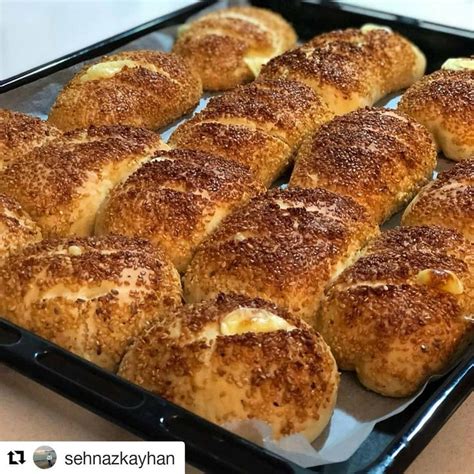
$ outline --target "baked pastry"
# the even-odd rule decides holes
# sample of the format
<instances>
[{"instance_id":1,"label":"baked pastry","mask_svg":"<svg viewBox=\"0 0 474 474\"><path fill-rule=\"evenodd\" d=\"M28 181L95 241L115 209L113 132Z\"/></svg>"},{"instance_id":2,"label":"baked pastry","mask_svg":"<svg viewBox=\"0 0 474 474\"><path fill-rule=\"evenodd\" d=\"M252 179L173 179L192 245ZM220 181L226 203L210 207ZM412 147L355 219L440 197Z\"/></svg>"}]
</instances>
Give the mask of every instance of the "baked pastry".
<instances>
[{"instance_id":1,"label":"baked pastry","mask_svg":"<svg viewBox=\"0 0 474 474\"><path fill-rule=\"evenodd\" d=\"M336 118L325 124L314 134L306 139L299 150L289 185L308 188L321 187L352 198L366 208L367 212L373 216L376 222L381 223L408 202L413 196L431 177L436 164L437 154L435 146L429 133L424 127L400 112L381 108L365 108Z\"/></svg>"},{"instance_id":2,"label":"baked pastry","mask_svg":"<svg viewBox=\"0 0 474 474\"><path fill-rule=\"evenodd\" d=\"M184 57L191 63L202 79L204 89L213 91L230 89L240 84L253 80L264 63L295 45L296 41L296 35L292 27L278 14L268 10L254 7L234 7L216 11L203 16L189 24L183 25L179 30L177 40L173 48L173 52Z\"/></svg>"},{"instance_id":3,"label":"baked pastry","mask_svg":"<svg viewBox=\"0 0 474 474\"><path fill-rule=\"evenodd\" d=\"M462 162L439 174L437 179L425 186L405 210L402 220L402 225L436 225L456 229L468 239L474 242L474 159Z\"/></svg>"},{"instance_id":4,"label":"baked pastry","mask_svg":"<svg viewBox=\"0 0 474 474\"><path fill-rule=\"evenodd\" d=\"M78 128L83 128L93 125L114 125L118 124L155 129L161 128L194 109L202 94L202 85L199 77L184 59L178 56L164 52L143 50L124 52L102 57L98 63L86 65L65 87L59 94L51 110L48 121L59 128L66 131Z\"/></svg>"},{"instance_id":5,"label":"baked pastry","mask_svg":"<svg viewBox=\"0 0 474 474\"><path fill-rule=\"evenodd\" d=\"M0 259L5 257L23 247L31 243L40 241L42 237L41 231L39 227L21 207L17 202L6 195L0 193Z\"/></svg>"},{"instance_id":6,"label":"baked pastry","mask_svg":"<svg viewBox=\"0 0 474 474\"><path fill-rule=\"evenodd\" d=\"M300 47L287 52L273 59L263 67L258 79L271 79L280 78L296 80L307 85L320 95L334 113L340 115L365 106L371 106L389 93L405 88L423 76L426 64L426 59L419 49L402 36L385 27L378 27L374 25L366 25L359 29L337 30L319 35Z\"/></svg>"},{"instance_id":7,"label":"baked pastry","mask_svg":"<svg viewBox=\"0 0 474 474\"><path fill-rule=\"evenodd\" d=\"M178 270L184 271L198 244L219 225L220 221L237 207L264 190L263 186L255 180L249 170L240 164L198 151L177 149L170 151L158 151L153 158L128 177L126 181L113 189L98 215L96 221L96 234L109 234L109 233L144 237L164 249Z\"/></svg>"},{"instance_id":8,"label":"baked pastry","mask_svg":"<svg viewBox=\"0 0 474 474\"><path fill-rule=\"evenodd\" d=\"M88 235L93 234L96 212L112 187L130 174L157 150L167 148L156 133L147 130L121 126L103 126L66 133L63 138L37 148L30 153L17 160L0 173L0 191L14 197L40 226L45 236Z\"/></svg>"},{"instance_id":9,"label":"baked pastry","mask_svg":"<svg viewBox=\"0 0 474 474\"><path fill-rule=\"evenodd\" d=\"M279 176L292 160L294 153L306 135L332 117L327 108L312 90L298 82L277 80L278 81L261 81L237 88L233 91L211 99L205 109L177 128L168 142L172 146L196 149L221 156L247 165L258 179L268 186Z\"/></svg>"},{"instance_id":10,"label":"baked pastry","mask_svg":"<svg viewBox=\"0 0 474 474\"><path fill-rule=\"evenodd\" d=\"M27 247L7 258L0 268L0 311L3 316L15 323L107 369L115 371L130 342L150 323L181 303L181 287L178 273L160 250L144 240L117 236L98 238L93 237L45 240Z\"/></svg>"},{"instance_id":11,"label":"baked pastry","mask_svg":"<svg viewBox=\"0 0 474 474\"><path fill-rule=\"evenodd\" d=\"M364 386L383 395L401 397L415 393L431 375L441 373L472 336L474 307L474 244L466 240L456 231L433 226L400 228L388 231L370 245L363 256L337 278L328 289L320 309L317 327L330 347L341 370L355 370L360 381Z\"/></svg>"},{"instance_id":12,"label":"baked pastry","mask_svg":"<svg viewBox=\"0 0 474 474\"><path fill-rule=\"evenodd\" d=\"M0 170L21 156L29 152L36 147L40 146L55 138L59 137L61 133L57 128L38 118L29 115L0 108Z\"/></svg>"},{"instance_id":13,"label":"baked pastry","mask_svg":"<svg viewBox=\"0 0 474 474\"><path fill-rule=\"evenodd\" d=\"M224 424L254 419L263 420L271 426L273 437L277 438L299 432L311 442L321 433L331 417L335 403L339 379L336 365L330 350L319 334L301 320L262 300L233 295L219 295L216 300L185 307L175 312L166 324L156 324L141 335L124 357L119 370L120 375L217 424Z\"/></svg>"},{"instance_id":14,"label":"baked pastry","mask_svg":"<svg viewBox=\"0 0 474 474\"><path fill-rule=\"evenodd\" d=\"M186 302L196 302L214 297L219 293L235 292L252 297L259 297L272 302L312 324L326 284L354 259L358 251L369 239L378 234L378 228L369 218L364 208L349 198L321 189L302 189L295 188L285 191L274 189L253 199L226 219L221 225L197 250L185 274L183 282Z\"/></svg>"},{"instance_id":15,"label":"baked pastry","mask_svg":"<svg viewBox=\"0 0 474 474\"><path fill-rule=\"evenodd\" d=\"M433 135L438 146L446 157L457 161L474 158L474 55L470 58L453 58L445 62L442 69L424 77L409 88L403 95L398 105L399 110L403 111L428 128Z\"/></svg>"}]
</instances>

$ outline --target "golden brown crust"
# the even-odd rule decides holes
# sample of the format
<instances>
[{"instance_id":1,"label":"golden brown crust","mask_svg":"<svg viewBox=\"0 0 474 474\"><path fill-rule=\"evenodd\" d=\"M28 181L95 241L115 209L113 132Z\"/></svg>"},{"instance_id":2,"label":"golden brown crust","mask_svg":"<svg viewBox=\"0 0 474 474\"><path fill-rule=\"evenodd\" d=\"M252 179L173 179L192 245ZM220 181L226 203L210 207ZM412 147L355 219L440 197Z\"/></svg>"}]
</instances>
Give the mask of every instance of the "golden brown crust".
<instances>
[{"instance_id":1,"label":"golden brown crust","mask_svg":"<svg viewBox=\"0 0 474 474\"><path fill-rule=\"evenodd\" d=\"M181 291L179 275L163 253L144 240L118 237L73 238L58 240L47 240L29 246L7 259L0 269L0 311L6 318L28 329L105 368L115 370L125 350L136 335L155 319L181 303Z\"/></svg>"},{"instance_id":2,"label":"golden brown crust","mask_svg":"<svg viewBox=\"0 0 474 474\"><path fill-rule=\"evenodd\" d=\"M427 127L434 136L439 147L447 157L457 161L474 158L474 70L446 70L442 69L426 76L411 86L403 95L398 107L402 111L406 113Z\"/></svg>"},{"instance_id":3,"label":"golden brown crust","mask_svg":"<svg viewBox=\"0 0 474 474\"><path fill-rule=\"evenodd\" d=\"M283 52L296 44L296 35L292 27L279 15L268 10L252 7L232 7L207 14L188 25L185 25L173 48L173 52L186 58L200 75L205 90L228 90L240 84L251 81L255 75L246 63L246 59L261 58L265 61Z\"/></svg>"},{"instance_id":4,"label":"golden brown crust","mask_svg":"<svg viewBox=\"0 0 474 474\"><path fill-rule=\"evenodd\" d=\"M402 220L403 225L437 225L458 230L465 238L474 241L474 159L462 162L439 174L436 180L424 187L405 211Z\"/></svg>"},{"instance_id":5,"label":"golden brown crust","mask_svg":"<svg viewBox=\"0 0 474 474\"><path fill-rule=\"evenodd\" d=\"M380 29L364 32L357 29L335 30L318 36L300 47L287 52L273 59L263 67L258 79L283 78L299 81L309 86L325 100L331 110L338 115L366 106L371 105L389 93L407 87L422 76L425 68L425 58L417 48L400 35Z\"/></svg>"},{"instance_id":6,"label":"golden brown crust","mask_svg":"<svg viewBox=\"0 0 474 474\"><path fill-rule=\"evenodd\" d=\"M434 227L407 227L388 231L368 246L364 255L338 277L327 290L319 313L318 328L330 346L340 369L355 370L361 382L367 387L381 394L392 396L407 396L413 393L432 375L443 371L456 353L471 336L473 327L472 315L474 310L474 246L455 231ZM431 278L423 278L428 270ZM445 286L450 280L452 286Z\"/></svg>"},{"instance_id":7,"label":"golden brown crust","mask_svg":"<svg viewBox=\"0 0 474 474\"><path fill-rule=\"evenodd\" d=\"M352 198L365 207L379 224L399 209L430 179L436 163L437 153L431 137L425 128L404 114L381 108L366 108L336 118L325 124L313 135L307 138L299 150L289 185L308 188L321 187Z\"/></svg>"},{"instance_id":8,"label":"golden brown crust","mask_svg":"<svg viewBox=\"0 0 474 474\"><path fill-rule=\"evenodd\" d=\"M269 187L276 177L281 175L291 161L292 151L289 146L277 138L271 136L262 131L239 125L231 125L214 122L195 122L191 119L178 127L172 135L168 144L174 147L180 147L198 150L231 160L248 167L252 172L253 176L265 185Z\"/></svg>"},{"instance_id":9,"label":"golden brown crust","mask_svg":"<svg viewBox=\"0 0 474 474\"><path fill-rule=\"evenodd\" d=\"M61 132L53 126L36 117L4 109L0 109L0 170L21 156L26 154L35 148L61 136Z\"/></svg>"},{"instance_id":10,"label":"golden brown crust","mask_svg":"<svg viewBox=\"0 0 474 474\"><path fill-rule=\"evenodd\" d=\"M348 263L367 240L378 233L378 229L370 220L364 209L352 200L322 189L292 189L283 191L276 189L253 199L225 220L219 228L197 250L184 277L185 299L191 303L211 298L220 292L227 293L232 291L254 297L261 297L280 306L312 323L324 288L328 281Z\"/></svg>"},{"instance_id":11,"label":"golden brown crust","mask_svg":"<svg viewBox=\"0 0 474 474\"><path fill-rule=\"evenodd\" d=\"M193 109L199 101L202 91L201 80L185 60L176 55L157 51L138 51L122 52L114 55L102 57L97 64L116 61L128 61L133 67L127 65L110 77L83 81L91 65L86 65L66 86L59 94L51 111L48 121L64 131L87 127L91 125L113 125L118 124L157 129L170 123Z\"/></svg>"},{"instance_id":12,"label":"golden brown crust","mask_svg":"<svg viewBox=\"0 0 474 474\"><path fill-rule=\"evenodd\" d=\"M277 178L289 163L294 152L306 135L333 116L318 97L308 87L293 81L274 80L276 81L261 81L239 87L233 91L211 99L206 108L181 126L174 132L170 140L171 146L184 146L209 152L244 163L254 172L255 176L267 185Z\"/></svg>"},{"instance_id":13,"label":"golden brown crust","mask_svg":"<svg viewBox=\"0 0 474 474\"><path fill-rule=\"evenodd\" d=\"M79 130L65 134L62 139L56 140L34 150L29 154L15 161L0 174L0 191L14 197L40 226L46 236L83 235L92 235L97 210L111 188L132 172L158 149L167 147L157 134L147 130L121 126L91 127L86 130Z\"/></svg>"},{"instance_id":14,"label":"golden brown crust","mask_svg":"<svg viewBox=\"0 0 474 474\"><path fill-rule=\"evenodd\" d=\"M0 259L5 257L23 247L31 243L38 242L43 238L39 227L21 207L17 202L6 195L0 193Z\"/></svg>"},{"instance_id":15,"label":"golden brown crust","mask_svg":"<svg viewBox=\"0 0 474 474\"><path fill-rule=\"evenodd\" d=\"M156 325L142 334L124 358L119 371L120 375L218 424L250 419L260 419L270 424L275 438L294 433L302 432L312 441L322 430L327 423L332 412L339 380L333 357L321 337L303 322L271 304L259 299L252 299L235 295L219 295L216 300L186 307L172 315L166 325ZM263 309L286 320L295 327L290 331L282 330L260 333L251 332L235 335L223 335L220 331L220 324L226 315L243 308L254 308Z\"/></svg>"},{"instance_id":16,"label":"golden brown crust","mask_svg":"<svg viewBox=\"0 0 474 474\"><path fill-rule=\"evenodd\" d=\"M184 271L195 249L204 238L215 229L222 219L236 208L264 190L263 186L254 180L249 170L240 164L201 152L182 149L168 151L160 151L155 154L153 159L142 166L123 183L112 191L96 220L96 233L101 234L118 234L143 237L163 248L179 271Z\"/></svg>"}]
</instances>

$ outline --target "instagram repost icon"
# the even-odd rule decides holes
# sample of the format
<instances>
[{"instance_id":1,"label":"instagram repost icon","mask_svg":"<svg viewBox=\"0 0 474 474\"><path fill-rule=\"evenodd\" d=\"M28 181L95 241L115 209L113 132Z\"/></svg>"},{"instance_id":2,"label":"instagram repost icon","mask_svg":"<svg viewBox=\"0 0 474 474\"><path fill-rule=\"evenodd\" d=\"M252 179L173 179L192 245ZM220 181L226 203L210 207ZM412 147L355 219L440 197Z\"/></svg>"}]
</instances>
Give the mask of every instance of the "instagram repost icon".
<instances>
[{"instance_id":1,"label":"instagram repost icon","mask_svg":"<svg viewBox=\"0 0 474 474\"><path fill-rule=\"evenodd\" d=\"M38 468L44 469L48 469L54 466L55 462L56 464L57 457L56 453L54 449L48 446L40 446L34 451L33 456L33 460L35 464Z\"/></svg>"}]
</instances>

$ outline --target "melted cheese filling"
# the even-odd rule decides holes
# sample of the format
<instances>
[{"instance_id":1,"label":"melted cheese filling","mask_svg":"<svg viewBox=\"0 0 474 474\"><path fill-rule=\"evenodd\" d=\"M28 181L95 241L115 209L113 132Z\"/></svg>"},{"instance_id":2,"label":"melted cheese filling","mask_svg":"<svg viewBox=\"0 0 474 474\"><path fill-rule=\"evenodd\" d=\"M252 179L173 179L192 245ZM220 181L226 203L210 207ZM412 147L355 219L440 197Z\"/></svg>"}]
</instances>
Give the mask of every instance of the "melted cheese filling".
<instances>
[{"instance_id":1,"label":"melted cheese filling","mask_svg":"<svg viewBox=\"0 0 474 474\"><path fill-rule=\"evenodd\" d=\"M134 68L140 65L134 61L130 60L118 60L116 61L108 61L96 64L90 67L86 72L81 78L81 82L84 82L101 79L104 79L112 77L121 71L125 67Z\"/></svg>"},{"instance_id":2,"label":"melted cheese filling","mask_svg":"<svg viewBox=\"0 0 474 474\"><path fill-rule=\"evenodd\" d=\"M417 283L441 290L442 291L456 295L462 294L464 290L462 282L452 271L436 269L424 269L417 274L416 279Z\"/></svg>"},{"instance_id":3,"label":"melted cheese filling","mask_svg":"<svg viewBox=\"0 0 474 474\"><path fill-rule=\"evenodd\" d=\"M243 58L243 60L254 76L254 78L258 76L264 64L265 65L271 58L272 60L272 56L248 56Z\"/></svg>"},{"instance_id":4,"label":"melted cheese filling","mask_svg":"<svg viewBox=\"0 0 474 474\"><path fill-rule=\"evenodd\" d=\"M442 69L453 70L473 70L474 68L474 59L468 58L450 58L443 63L442 68Z\"/></svg>"},{"instance_id":5,"label":"melted cheese filling","mask_svg":"<svg viewBox=\"0 0 474 474\"><path fill-rule=\"evenodd\" d=\"M281 330L290 331L296 328L288 323L286 320L264 309L252 308L240 308L233 311L223 318L220 325L221 334L226 335L236 335L251 332L255 333L270 332Z\"/></svg>"}]
</instances>

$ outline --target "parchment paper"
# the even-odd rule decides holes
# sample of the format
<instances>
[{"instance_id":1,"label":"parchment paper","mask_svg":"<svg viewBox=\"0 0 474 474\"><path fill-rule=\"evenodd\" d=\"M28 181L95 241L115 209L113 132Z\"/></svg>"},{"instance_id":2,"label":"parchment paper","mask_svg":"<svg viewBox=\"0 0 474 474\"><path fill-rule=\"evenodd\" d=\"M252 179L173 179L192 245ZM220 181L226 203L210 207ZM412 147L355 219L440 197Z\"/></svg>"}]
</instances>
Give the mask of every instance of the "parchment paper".
<instances>
[{"instance_id":1,"label":"parchment paper","mask_svg":"<svg viewBox=\"0 0 474 474\"><path fill-rule=\"evenodd\" d=\"M368 436L376 423L401 412L421 394L424 388L411 399L397 399L380 396L363 388L352 373L342 373L336 408L329 424L325 430L315 442L310 445L301 435L293 435L276 442L272 441L270 427L263 422L256 421L228 424L228 428L280 455L304 467L308 467L345 461L353 454ZM82 63L6 93L0 96L0 107L32 114L45 119L58 92L85 63ZM170 51L178 27L170 27L147 35L116 50L148 49ZM175 123L160 131L165 142L177 125L190 117L184 117ZM400 97L395 95L376 105L395 107ZM398 226L400 215L395 215L383 228ZM206 94L201 100L196 110L200 110L204 106L211 94ZM440 160L439 170L451 165L445 160Z\"/></svg>"}]
</instances>

